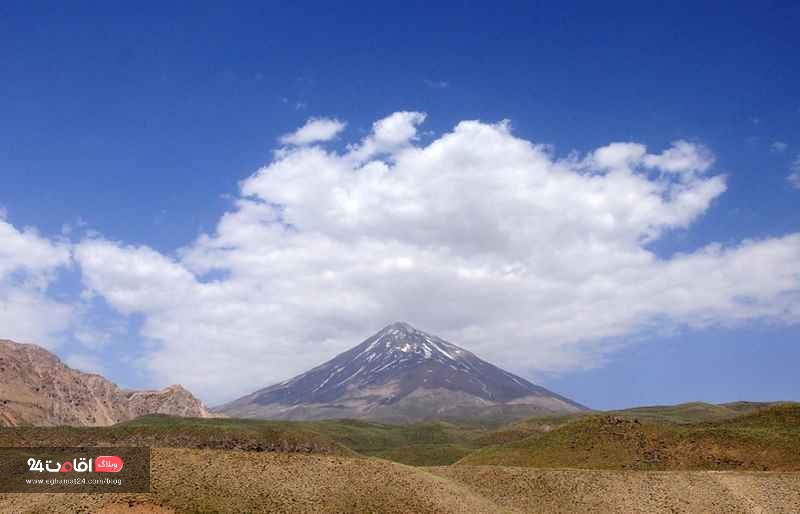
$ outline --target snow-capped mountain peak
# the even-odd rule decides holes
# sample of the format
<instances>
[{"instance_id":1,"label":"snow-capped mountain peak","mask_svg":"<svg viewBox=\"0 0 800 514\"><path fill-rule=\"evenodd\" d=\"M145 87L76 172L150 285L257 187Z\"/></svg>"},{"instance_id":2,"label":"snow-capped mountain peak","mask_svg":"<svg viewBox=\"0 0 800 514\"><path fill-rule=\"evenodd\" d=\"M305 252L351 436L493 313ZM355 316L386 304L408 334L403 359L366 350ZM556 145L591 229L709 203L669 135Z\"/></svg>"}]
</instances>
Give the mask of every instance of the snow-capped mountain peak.
<instances>
[{"instance_id":1,"label":"snow-capped mountain peak","mask_svg":"<svg viewBox=\"0 0 800 514\"><path fill-rule=\"evenodd\" d=\"M304 418L315 417L370 417L391 418L411 402L416 412L418 404L425 404L423 419L430 416L428 411L439 403L446 403L435 409L446 409L465 405L483 407L504 403L532 404L549 411L580 410L581 406L484 361L465 349L402 322L395 322L385 327L355 347L312 369L287 381L262 389L222 407L222 413L239 416Z\"/></svg>"},{"instance_id":2,"label":"snow-capped mountain peak","mask_svg":"<svg viewBox=\"0 0 800 514\"><path fill-rule=\"evenodd\" d=\"M405 322L396 322L386 327L378 333L365 349L356 356L356 358L366 355L367 362L377 358L386 357L401 359L413 356L418 356L424 359L431 359L458 364L462 363L466 351L441 339L418 330Z\"/></svg>"}]
</instances>

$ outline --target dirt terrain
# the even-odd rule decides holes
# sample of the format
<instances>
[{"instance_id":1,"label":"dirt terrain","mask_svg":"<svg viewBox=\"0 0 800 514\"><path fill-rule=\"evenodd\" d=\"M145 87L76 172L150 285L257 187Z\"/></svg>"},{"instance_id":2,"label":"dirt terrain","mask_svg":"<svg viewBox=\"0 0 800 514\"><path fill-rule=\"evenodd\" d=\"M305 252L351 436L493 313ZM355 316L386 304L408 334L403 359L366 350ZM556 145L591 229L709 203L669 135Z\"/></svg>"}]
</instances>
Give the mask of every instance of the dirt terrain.
<instances>
[{"instance_id":1,"label":"dirt terrain","mask_svg":"<svg viewBox=\"0 0 800 514\"><path fill-rule=\"evenodd\" d=\"M215 450L157 449L153 451L152 492L148 494L107 495L9 494L0 496L0 512L72 513L76 512L129 513L200 512L271 512L292 513L309 512L464 513L579 512L800 513L800 473L603 471L593 470L520 468L493 466L451 466L428 468L415 468L379 459L351 457Z\"/></svg>"},{"instance_id":2,"label":"dirt terrain","mask_svg":"<svg viewBox=\"0 0 800 514\"><path fill-rule=\"evenodd\" d=\"M471 490L498 504L501 512L551 513L556 512L697 513L800 513L800 473L781 473L690 471L669 471L665 472L522 468L491 466L449 466L427 469L433 473L467 485Z\"/></svg>"},{"instance_id":3,"label":"dirt terrain","mask_svg":"<svg viewBox=\"0 0 800 514\"><path fill-rule=\"evenodd\" d=\"M377 459L253 452L204 450L160 449L153 451L152 473L152 493L136 495L0 495L0 512L45 512L62 513L85 512L127 512L126 507L133 506L155 512L378 512L399 513L418 512L485 513L496 509L495 503L470 490L466 485L414 468Z\"/></svg>"},{"instance_id":4,"label":"dirt terrain","mask_svg":"<svg viewBox=\"0 0 800 514\"><path fill-rule=\"evenodd\" d=\"M502 513L544 512L707 513L800 513L800 406L793 404L743 406L734 418L727 411L695 405L647 409L645 420L638 420L639 413L589 414L556 418L533 418L494 429L446 423L391 425L361 421L290 422L148 416L109 427L20 427L0 429L0 446L62 445L67 446L152 446L152 493L120 495L0 495L0 512L74 513L254 512Z\"/></svg>"}]
</instances>

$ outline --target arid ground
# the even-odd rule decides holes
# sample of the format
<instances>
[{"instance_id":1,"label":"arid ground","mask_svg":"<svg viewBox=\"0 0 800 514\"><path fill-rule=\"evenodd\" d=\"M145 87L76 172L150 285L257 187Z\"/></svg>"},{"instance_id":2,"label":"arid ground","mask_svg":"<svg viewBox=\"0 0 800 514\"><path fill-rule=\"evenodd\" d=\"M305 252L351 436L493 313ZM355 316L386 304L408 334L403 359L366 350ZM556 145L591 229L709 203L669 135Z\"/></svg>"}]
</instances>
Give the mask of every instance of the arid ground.
<instances>
[{"instance_id":1,"label":"arid ground","mask_svg":"<svg viewBox=\"0 0 800 514\"><path fill-rule=\"evenodd\" d=\"M107 428L20 428L0 430L0 446L34 446L46 443L66 445L152 445L151 493L91 495L61 494L0 494L0 512L72 513L76 512L131 513L185 512L316 512L461 513L576 512L800 513L800 408L796 405L731 405L722 409L701 404L690 405L546 419L531 419L492 428L442 423L397 426L366 422L339 421L304 423L227 420L191 420L154 416Z\"/></svg>"},{"instance_id":2,"label":"arid ground","mask_svg":"<svg viewBox=\"0 0 800 514\"><path fill-rule=\"evenodd\" d=\"M215 450L159 449L153 451L152 492L148 494L109 495L11 494L0 496L0 511L9 513L30 512L54 513L97 512L107 513L126 512L148 513L169 512L349 512L426 513L579 512L800 513L800 473L680 471L663 472L551 469L493 466L454 466L416 468L374 458L365 458Z\"/></svg>"}]
</instances>

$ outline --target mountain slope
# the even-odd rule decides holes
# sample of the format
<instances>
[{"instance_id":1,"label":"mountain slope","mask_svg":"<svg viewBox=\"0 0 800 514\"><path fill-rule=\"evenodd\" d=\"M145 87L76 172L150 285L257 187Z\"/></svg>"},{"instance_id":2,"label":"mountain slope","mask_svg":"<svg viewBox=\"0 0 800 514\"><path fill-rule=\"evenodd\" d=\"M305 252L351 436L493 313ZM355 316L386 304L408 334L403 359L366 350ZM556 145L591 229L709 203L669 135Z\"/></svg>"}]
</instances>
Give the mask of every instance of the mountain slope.
<instances>
[{"instance_id":1,"label":"mountain slope","mask_svg":"<svg viewBox=\"0 0 800 514\"><path fill-rule=\"evenodd\" d=\"M49 426L58 425L93 426L105 426L132 419L145 414L156 413L196 417L211 417L203 404L184 388L176 384L159 391L126 391L100 375L83 373L65 366L55 355L36 345L15 343L11 341L0 341L0 426L33 425Z\"/></svg>"},{"instance_id":2,"label":"mountain slope","mask_svg":"<svg viewBox=\"0 0 800 514\"><path fill-rule=\"evenodd\" d=\"M519 417L539 413L560 413L582 411L584 407L484 361L468 351L403 323L395 323L386 327L357 346L290 380L262 389L219 408L221 412L231 416L288 419L359 418L401 421L482 416Z\"/></svg>"}]
</instances>

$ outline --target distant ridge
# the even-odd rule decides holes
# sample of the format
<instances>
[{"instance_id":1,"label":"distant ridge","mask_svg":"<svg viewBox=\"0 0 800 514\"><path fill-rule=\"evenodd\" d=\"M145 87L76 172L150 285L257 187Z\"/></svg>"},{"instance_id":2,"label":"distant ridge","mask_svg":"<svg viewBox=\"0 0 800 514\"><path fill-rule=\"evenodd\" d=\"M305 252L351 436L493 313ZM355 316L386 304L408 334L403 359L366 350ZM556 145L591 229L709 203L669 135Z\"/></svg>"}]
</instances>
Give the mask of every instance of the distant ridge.
<instances>
[{"instance_id":1,"label":"distant ridge","mask_svg":"<svg viewBox=\"0 0 800 514\"><path fill-rule=\"evenodd\" d=\"M70 368L61 362L55 355L36 345L0 340L0 426L34 425L43 426L67 425L82 426L106 426L147 414L156 413L192 417L212 417L204 405L181 385L173 385L159 391L127 391L98 374L84 373Z\"/></svg>"},{"instance_id":2,"label":"distant ridge","mask_svg":"<svg viewBox=\"0 0 800 514\"><path fill-rule=\"evenodd\" d=\"M219 411L230 416L297 420L333 418L354 418L401 421L492 416L510 418L534 415L577 412L587 409L577 403L488 363L466 350L435 336L416 329L407 323L397 322L387 326L360 344L325 363L291 379L260 390L220 407Z\"/></svg>"}]
</instances>

